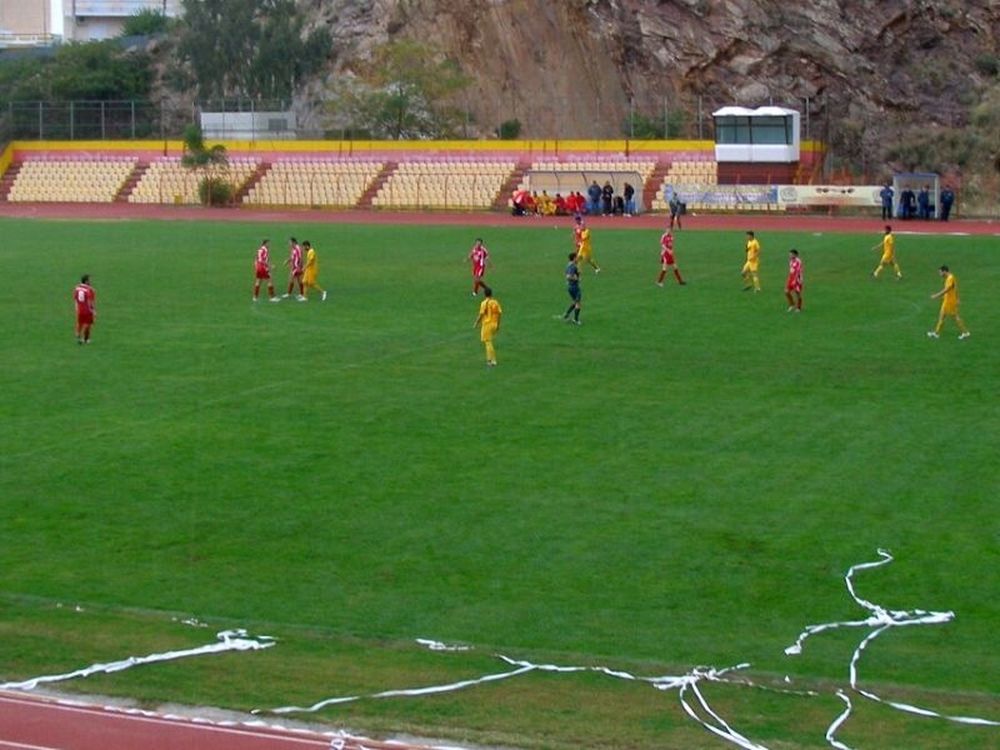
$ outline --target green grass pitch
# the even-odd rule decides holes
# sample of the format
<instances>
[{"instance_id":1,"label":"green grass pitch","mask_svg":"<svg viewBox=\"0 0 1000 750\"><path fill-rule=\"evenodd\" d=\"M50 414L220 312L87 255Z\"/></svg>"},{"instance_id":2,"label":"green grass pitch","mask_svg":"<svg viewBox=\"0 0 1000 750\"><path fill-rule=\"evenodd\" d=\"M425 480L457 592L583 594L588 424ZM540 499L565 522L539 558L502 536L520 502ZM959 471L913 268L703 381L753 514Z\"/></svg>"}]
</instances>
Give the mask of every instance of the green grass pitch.
<instances>
[{"instance_id":1,"label":"green grass pitch","mask_svg":"<svg viewBox=\"0 0 1000 750\"><path fill-rule=\"evenodd\" d=\"M311 703L330 696L446 682L503 670L494 652L546 662L600 664L654 675L751 661L751 676L818 689L824 696L806 699L719 685L712 696L725 719L755 740L778 747L824 747L823 731L842 708L832 692L846 684L848 659L863 631L816 636L797 659L782 652L809 623L863 618L842 585L844 570L888 547L897 561L856 578L861 596L891 608L955 610L952 624L890 632L871 645L861 662L862 681L886 695L947 712L1000 717L997 497L1000 238L898 235L903 281L870 279L878 236L761 233L763 293L741 293L742 233L683 230L677 234L677 259L690 284L657 288L658 231L596 228L593 242L603 273L584 270L582 327L562 324L570 229L3 220L3 364L0 368L0 680L74 669L85 664L204 640L205 632L170 621L178 615L275 634L282 642L268 652L146 668L65 688L245 708ZM377 732L402 729L460 740L547 747L727 747L685 717L674 697L592 676L538 676L435 698L361 702L319 716ZM998 731L902 715L861 700L842 737L860 747L999 747ZM328 302L251 304L251 259L263 235L271 238L279 288L290 233L317 246ZM504 310L496 369L485 368L466 255L476 235L492 250L489 279ZM958 341L952 325L937 342L924 336L936 320L940 263L957 273L970 340ZM90 272L99 299L93 344L81 348L74 341L70 292L82 272ZM789 246L805 261L805 312L788 315L782 293ZM439 655L410 646L419 637L472 644L472 653Z\"/></svg>"}]
</instances>

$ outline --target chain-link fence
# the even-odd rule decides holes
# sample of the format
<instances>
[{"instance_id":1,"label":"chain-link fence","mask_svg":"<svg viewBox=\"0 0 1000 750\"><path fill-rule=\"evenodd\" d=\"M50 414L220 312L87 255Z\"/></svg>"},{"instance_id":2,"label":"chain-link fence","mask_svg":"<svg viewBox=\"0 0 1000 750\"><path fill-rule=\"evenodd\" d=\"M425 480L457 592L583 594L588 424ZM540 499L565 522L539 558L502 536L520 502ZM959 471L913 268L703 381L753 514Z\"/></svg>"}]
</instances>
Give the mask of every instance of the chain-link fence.
<instances>
[{"instance_id":1,"label":"chain-link fence","mask_svg":"<svg viewBox=\"0 0 1000 750\"><path fill-rule=\"evenodd\" d=\"M191 122L195 112L163 103L140 100L102 100L98 101L0 101L0 133L6 139L33 140L111 140L154 139L180 136L185 125Z\"/></svg>"},{"instance_id":2,"label":"chain-link fence","mask_svg":"<svg viewBox=\"0 0 1000 750\"><path fill-rule=\"evenodd\" d=\"M506 137L555 140L660 139L664 138L710 140L714 137L713 110L733 103L700 96L681 99L627 99L611 106L598 95L549 98L528 116L501 100L490 103L488 97L461 103L465 112L452 127L452 136L469 139ZM295 112L291 128L298 139L352 139L358 128L338 122L337 113L319 104L312 110L292 106L290 102L227 99L202 102L191 106L145 100L77 101L0 101L0 127L12 138L26 140L98 140L179 137L186 125L199 121L201 112L232 113ZM816 103L808 99L797 102L767 102L802 111L802 139L824 139L822 124L816 121Z\"/></svg>"}]
</instances>

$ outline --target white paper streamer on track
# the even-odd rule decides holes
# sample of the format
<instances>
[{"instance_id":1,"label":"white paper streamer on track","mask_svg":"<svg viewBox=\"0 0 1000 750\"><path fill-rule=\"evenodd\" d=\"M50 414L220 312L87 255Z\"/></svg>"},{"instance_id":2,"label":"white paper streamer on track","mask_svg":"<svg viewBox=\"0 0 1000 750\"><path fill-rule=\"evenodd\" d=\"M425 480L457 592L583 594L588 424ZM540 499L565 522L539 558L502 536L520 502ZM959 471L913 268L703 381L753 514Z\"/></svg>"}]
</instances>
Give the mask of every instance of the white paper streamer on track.
<instances>
[{"instance_id":1,"label":"white paper streamer on track","mask_svg":"<svg viewBox=\"0 0 1000 750\"><path fill-rule=\"evenodd\" d=\"M829 630L848 627L873 628L861 641L852 655L849 666L849 683L851 688L861 695L871 700L911 714L942 719L963 724L1000 727L1000 722L974 717L947 715L924 708L885 699L876 694L858 687L858 666L862 653L873 640L892 628L947 623L954 619L954 612L949 611L909 610L890 610L859 597L854 589L853 577L855 572L882 566L893 561L892 554L880 548L877 552L881 559L852 566L845 576L845 583L849 593L857 604L872 613L867 619L811 625L806 627L793 644L784 650L787 655L801 654L804 643L810 636ZM828 728L826 736L829 743L840 750L851 749L835 740L835 731L850 717L852 706L848 697L838 692L848 707Z\"/></svg>"},{"instance_id":2,"label":"white paper streamer on track","mask_svg":"<svg viewBox=\"0 0 1000 750\"><path fill-rule=\"evenodd\" d=\"M746 750L768 750L765 746L755 743L734 729L717 713L713 710L701 691L699 684L704 681L758 687L748 680L732 680L727 677L729 673L747 668L750 664L741 664L723 669L696 667L686 674L677 676L643 677L605 667L564 666L549 664L536 664L499 655L500 659L516 669L504 672L490 674L477 678L440 685L326 699L307 707L288 706L272 709L268 713L280 714L314 712L328 706L366 699L378 699L405 696L417 696L444 693L515 677L532 672L574 673L597 672L613 678L646 683L661 691L678 690L681 706L688 715L710 732ZM692 705L688 698L689 691L695 697L701 712ZM801 695L801 692L779 690L778 692Z\"/></svg>"},{"instance_id":3,"label":"white paper streamer on track","mask_svg":"<svg viewBox=\"0 0 1000 750\"><path fill-rule=\"evenodd\" d=\"M108 674L122 671L136 666L197 656L236 651L261 650L275 645L275 639L266 636L250 637L243 628L218 632L215 643L189 649L138 656L132 656L119 661L95 664L66 674L42 676L19 682L9 682L0 684L0 689L32 691L39 685L85 677L100 673Z\"/></svg>"}]
</instances>

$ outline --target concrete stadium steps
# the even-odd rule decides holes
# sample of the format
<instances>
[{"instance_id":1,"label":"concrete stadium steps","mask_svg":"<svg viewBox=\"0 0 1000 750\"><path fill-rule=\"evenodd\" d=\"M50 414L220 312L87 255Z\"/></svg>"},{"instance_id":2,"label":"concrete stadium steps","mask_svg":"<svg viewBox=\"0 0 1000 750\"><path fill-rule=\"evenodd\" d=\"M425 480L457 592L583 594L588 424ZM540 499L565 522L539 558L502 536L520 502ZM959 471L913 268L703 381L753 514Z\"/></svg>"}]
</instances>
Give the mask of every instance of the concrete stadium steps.
<instances>
[{"instance_id":1,"label":"concrete stadium steps","mask_svg":"<svg viewBox=\"0 0 1000 750\"><path fill-rule=\"evenodd\" d=\"M387 161L381 170L362 195L357 204L358 208L369 210L373 208L373 201L375 197L388 181L391 175L395 173L399 165L397 161Z\"/></svg>"},{"instance_id":2,"label":"concrete stadium steps","mask_svg":"<svg viewBox=\"0 0 1000 750\"><path fill-rule=\"evenodd\" d=\"M21 169L22 165L19 161L11 164L0 180L0 201L6 202L13 186Z\"/></svg>"},{"instance_id":3,"label":"concrete stadium steps","mask_svg":"<svg viewBox=\"0 0 1000 750\"><path fill-rule=\"evenodd\" d=\"M234 203L239 204L244 203L247 197L255 187L259 185L261 181L268 173L272 167L271 162L265 161L261 161L257 166L252 175L238 189L234 195Z\"/></svg>"},{"instance_id":4,"label":"concrete stadium steps","mask_svg":"<svg viewBox=\"0 0 1000 750\"><path fill-rule=\"evenodd\" d=\"M149 161L139 161L136 165L131 174L115 196L114 202L119 203L128 203L128 197L142 178L149 167Z\"/></svg>"},{"instance_id":5,"label":"concrete stadium steps","mask_svg":"<svg viewBox=\"0 0 1000 750\"><path fill-rule=\"evenodd\" d=\"M654 202L658 197L662 197L662 188L664 181L669 169L670 163L666 161L658 161L653 172L643 185L642 196L642 208L646 211L650 211L654 209Z\"/></svg>"},{"instance_id":6,"label":"concrete stadium steps","mask_svg":"<svg viewBox=\"0 0 1000 750\"><path fill-rule=\"evenodd\" d=\"M524 179L525 175L531 166L529 162L525 161L519 161L516 165L515 169L501 187L492 207L497 210L508 210L511 196L516 188L521 184Z\"/></svg>"}]
</instances>

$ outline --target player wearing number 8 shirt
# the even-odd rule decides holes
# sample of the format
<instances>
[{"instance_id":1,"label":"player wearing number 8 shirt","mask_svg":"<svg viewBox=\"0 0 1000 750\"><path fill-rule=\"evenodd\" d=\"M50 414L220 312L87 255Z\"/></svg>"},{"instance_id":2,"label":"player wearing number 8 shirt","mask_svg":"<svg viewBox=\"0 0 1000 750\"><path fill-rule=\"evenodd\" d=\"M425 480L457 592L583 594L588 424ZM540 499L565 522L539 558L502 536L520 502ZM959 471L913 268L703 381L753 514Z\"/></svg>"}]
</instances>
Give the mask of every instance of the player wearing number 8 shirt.
<instances>
[{"instance_id":1,"label":"player wearing number 8 shirt","mask_svg":"<svg viewBox=\"0 0 1000 750\"><path fill-rule=\"evenodd\" d=\"M256 253L254 264L255 281L253 289L253 302L257 302L260 288L261 282L266 280L268 289L269 297L271 302L277 302L280 300L275 295L275 291L271 275L271 267L269 256L268 239L264 239L261 244Z\"/></svg>"},{"instance_id":2,"label":"player wearing number 8 shirt","mask_svg":"<svg viewBox=\"0 0 1000 750\"><path fill-rule=\"evenodd\" d=\"M91 328L95 318L95 293L89 282L90 278L87 273L81 277L80 283L75 287L73 295L76 309L76 325L75 330L78 344L89 344Z\"/></svg>"},{"instance_id":3,"label":"player wearing number 8 shirt","mask_svg":"<svg viewBox=\"0 0 1000 750\"><path fill-rule=\"evenodd\" d=\"M785 291L789 306L787 309L790 312L800 312L802 309L802 294L803 282L802 263L796 248L789 251L789 269Z\"/></svg>"}]
</instances>

